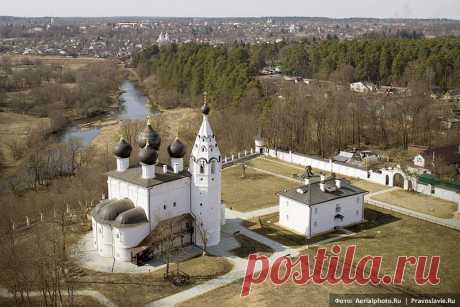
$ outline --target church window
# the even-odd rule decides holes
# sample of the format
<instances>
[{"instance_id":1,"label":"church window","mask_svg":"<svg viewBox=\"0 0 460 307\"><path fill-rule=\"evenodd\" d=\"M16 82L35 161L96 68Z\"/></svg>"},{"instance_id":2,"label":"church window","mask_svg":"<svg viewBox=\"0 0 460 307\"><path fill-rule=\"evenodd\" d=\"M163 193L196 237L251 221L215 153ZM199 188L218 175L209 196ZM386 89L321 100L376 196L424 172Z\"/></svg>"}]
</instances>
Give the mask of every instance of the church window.
<instances>
[{"instance_id":1,"label":"church window","mask_svg":"<svg viewBox=\"0 0 460 307\"><path fill-rule=\"evenodd\" d=\"M356 210L356 215L359 215L359 210Z\"/></svg>"},{"instance_id":2,"label":"church window","mask_svg":"<svg viewBox=\"0 0 460 307\"><path fill-rule=\"evenodd\" d=\"M214 174L215 174L216 170L216 162L214 159L211 163L211 173Z\"/></svg>"},{"instance_id":3,"label":"church window","mask_svg":"<svg viewBox=\"0 0 460 307\"><path fill-rule=\"evenodd\" d=\"M200 174L204 174L204 165L202 162L200 165Z\"/></svg>"},{"instance_id":4,"label":"church window","mask_svg":"<svg viewBox=\"0 0 460 307\"><path fill-rule=\"evenodd\" d=\"M341 208L340 205L336 205L336 211L337 213L341 212Z\"/></svg>"},{"instance_id":5,"label":"church window","mask_svg":"<svg viewBox=\"0 0 460 307\"><path fill-rule=\"evenodd\" d=\"M318 214L318 209L319 208L315 207L314 212L316 214Z\"/></svg>"},{"instance_id":6,"label":"church window","mask_svg":"<svg viewBox=\"0 0 460 307\"><path fill-rule=\"evenodd\" d=\"M164 207L164 210L166 210L166 205L162 206Z\"/></svg>"},{"instance_id":7,"label":"church window","mask_svg":"<svg viewBox=\"0 0 460 307\"><path fill-rule=\"evenodd\" d=\"M176 202L173 202L173 207L176 207Z\"/></svg>"},{"instance_id":8,"label":"church window","mask_svg":"<svg viewBox=\"0 0 460 307\"><path fill-rule=\"evenodd\" d=\"M201 208L203 205L203 203L200 203Z\"/></svg>"}]
</instances>

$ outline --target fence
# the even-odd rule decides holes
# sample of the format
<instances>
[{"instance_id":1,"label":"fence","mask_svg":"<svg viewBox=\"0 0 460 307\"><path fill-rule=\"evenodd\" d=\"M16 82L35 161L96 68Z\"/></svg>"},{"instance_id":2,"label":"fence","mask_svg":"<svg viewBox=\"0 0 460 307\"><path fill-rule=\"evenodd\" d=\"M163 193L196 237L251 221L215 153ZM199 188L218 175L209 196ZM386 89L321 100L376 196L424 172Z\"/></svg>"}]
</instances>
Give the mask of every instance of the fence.
<instances>
[{"instance_id":1,"label":"fence","mask_svg":"<svg viewBox=\"0 0 460 307\"><path fill-rule=\"evenodd\" d=\"M374 183L390 186L394 186L394 177L398 174L404 178L404 189L408 190L412 188L414 191L434 197L453 202L458 205L458 210L460 213L460 194L455 191L436 186L427 185L417 182L416 178L413 178L405 174L405 172L398 168L384 168L378 171L368 170L355 166L335 161L323 159L319 157L273 149L265 149L265 155L282 160L287 162L304 166L310 166L319 170L338 174L350 177L357 178Z\"/></svg>"},{"instance_id":2,"label":"fence","mask_svg":"<svg viewBox=\"0 0 460 307\"><path fill-rule=\"evenodd\" d=\"M65 219L65 220L69 222L73 222L80 217L86 217L86 216L96 204L94 201L79 202L79 208L71 208L68 204L65 209L66 210L60 212L55 209L42 212L35 216L25 216L21 219L12 219L10 223L11 230L15 232L21 232L27 230L40 223L60 223L63 214Z\"/></svg>"}]
</instances>

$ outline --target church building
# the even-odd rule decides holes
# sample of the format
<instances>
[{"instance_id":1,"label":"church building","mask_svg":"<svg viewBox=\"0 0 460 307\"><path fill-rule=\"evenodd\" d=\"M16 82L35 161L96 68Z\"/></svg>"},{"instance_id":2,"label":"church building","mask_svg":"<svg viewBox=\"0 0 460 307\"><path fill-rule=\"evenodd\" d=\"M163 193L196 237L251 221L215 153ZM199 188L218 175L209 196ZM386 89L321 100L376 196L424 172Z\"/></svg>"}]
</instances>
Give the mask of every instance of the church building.
<instances>
[{"instance_id":1,"label":"church building","mask_svg":"<svg viewBox=\"0 0 460 307\"><path fill-rule=\"evenodd\" d=\"M189 167L185 170L183 159L186 153L186 146L177 138L167 147L171 163L163 164L158 161L158 151L161 145L161 136L151 127L150 120L138 137L137 144L140 148L140 166L130 167L129 159L133 148L126 140L121 139L113 151L117 161L117 169L107 173L108 199L102 201L92 210L92 225L95 247L100 255L122 261L131 261L141 252L147 251L154 255L161 252L161 242L164 238L165 230L170 234L176 248L192 244L204 248L217 245L220 241L221 227L225 221L225 212L221 197L221 180L222 160L215 136L208 120L209 106L205 103L202 108L203 119L190 155Z\"/></svg>"}]
</instances>

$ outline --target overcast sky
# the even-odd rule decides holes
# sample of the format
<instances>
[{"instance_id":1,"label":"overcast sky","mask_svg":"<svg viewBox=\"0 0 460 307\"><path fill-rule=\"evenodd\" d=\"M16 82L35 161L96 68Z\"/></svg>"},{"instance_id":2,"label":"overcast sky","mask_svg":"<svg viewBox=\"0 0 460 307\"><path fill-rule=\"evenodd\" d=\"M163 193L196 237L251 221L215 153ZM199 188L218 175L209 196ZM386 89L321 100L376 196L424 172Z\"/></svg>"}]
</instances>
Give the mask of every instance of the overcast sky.
<instances>
[{"instance_id":1,"label":"overcast sky","mask_svg":"<svg viewBox=\"0 0 460 307\"><path fill-rule=\"evenodd\" d=\"M181 0L180 0L1 0L0 15L21 16L149 16L176 17L204 17L267 16L305 16L338 17L369 17L388 18L397 17L420 18L445 18L460 19L460 0Z\"/></svg>"}]
</instances>

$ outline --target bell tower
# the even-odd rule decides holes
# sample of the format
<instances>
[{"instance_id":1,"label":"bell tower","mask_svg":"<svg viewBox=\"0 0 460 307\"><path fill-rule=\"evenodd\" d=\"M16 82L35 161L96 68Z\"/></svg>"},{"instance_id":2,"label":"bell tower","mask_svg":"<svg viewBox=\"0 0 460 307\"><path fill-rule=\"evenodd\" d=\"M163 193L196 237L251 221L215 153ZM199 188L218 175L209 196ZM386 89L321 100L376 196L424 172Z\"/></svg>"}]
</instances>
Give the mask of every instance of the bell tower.
<instances>
[{"instance_id":1,"label":"bell tower","mask_svg":"<svg viewBox=\"0 0 460 307\"><path fill-rule=\"evenodd\" d=\"M206 247L217 245L220 241L220 235L222 214L221 193L221 155L215 137L208 120L208 116L210 109L206 101L206 93L204 99L204 104L201 110L203 115L202 123L193 147L190 158L190 172L192 176L191 181L191 212L195 219L195 244L202 247L206 245Z\"/></svg>"}]
</instances>

